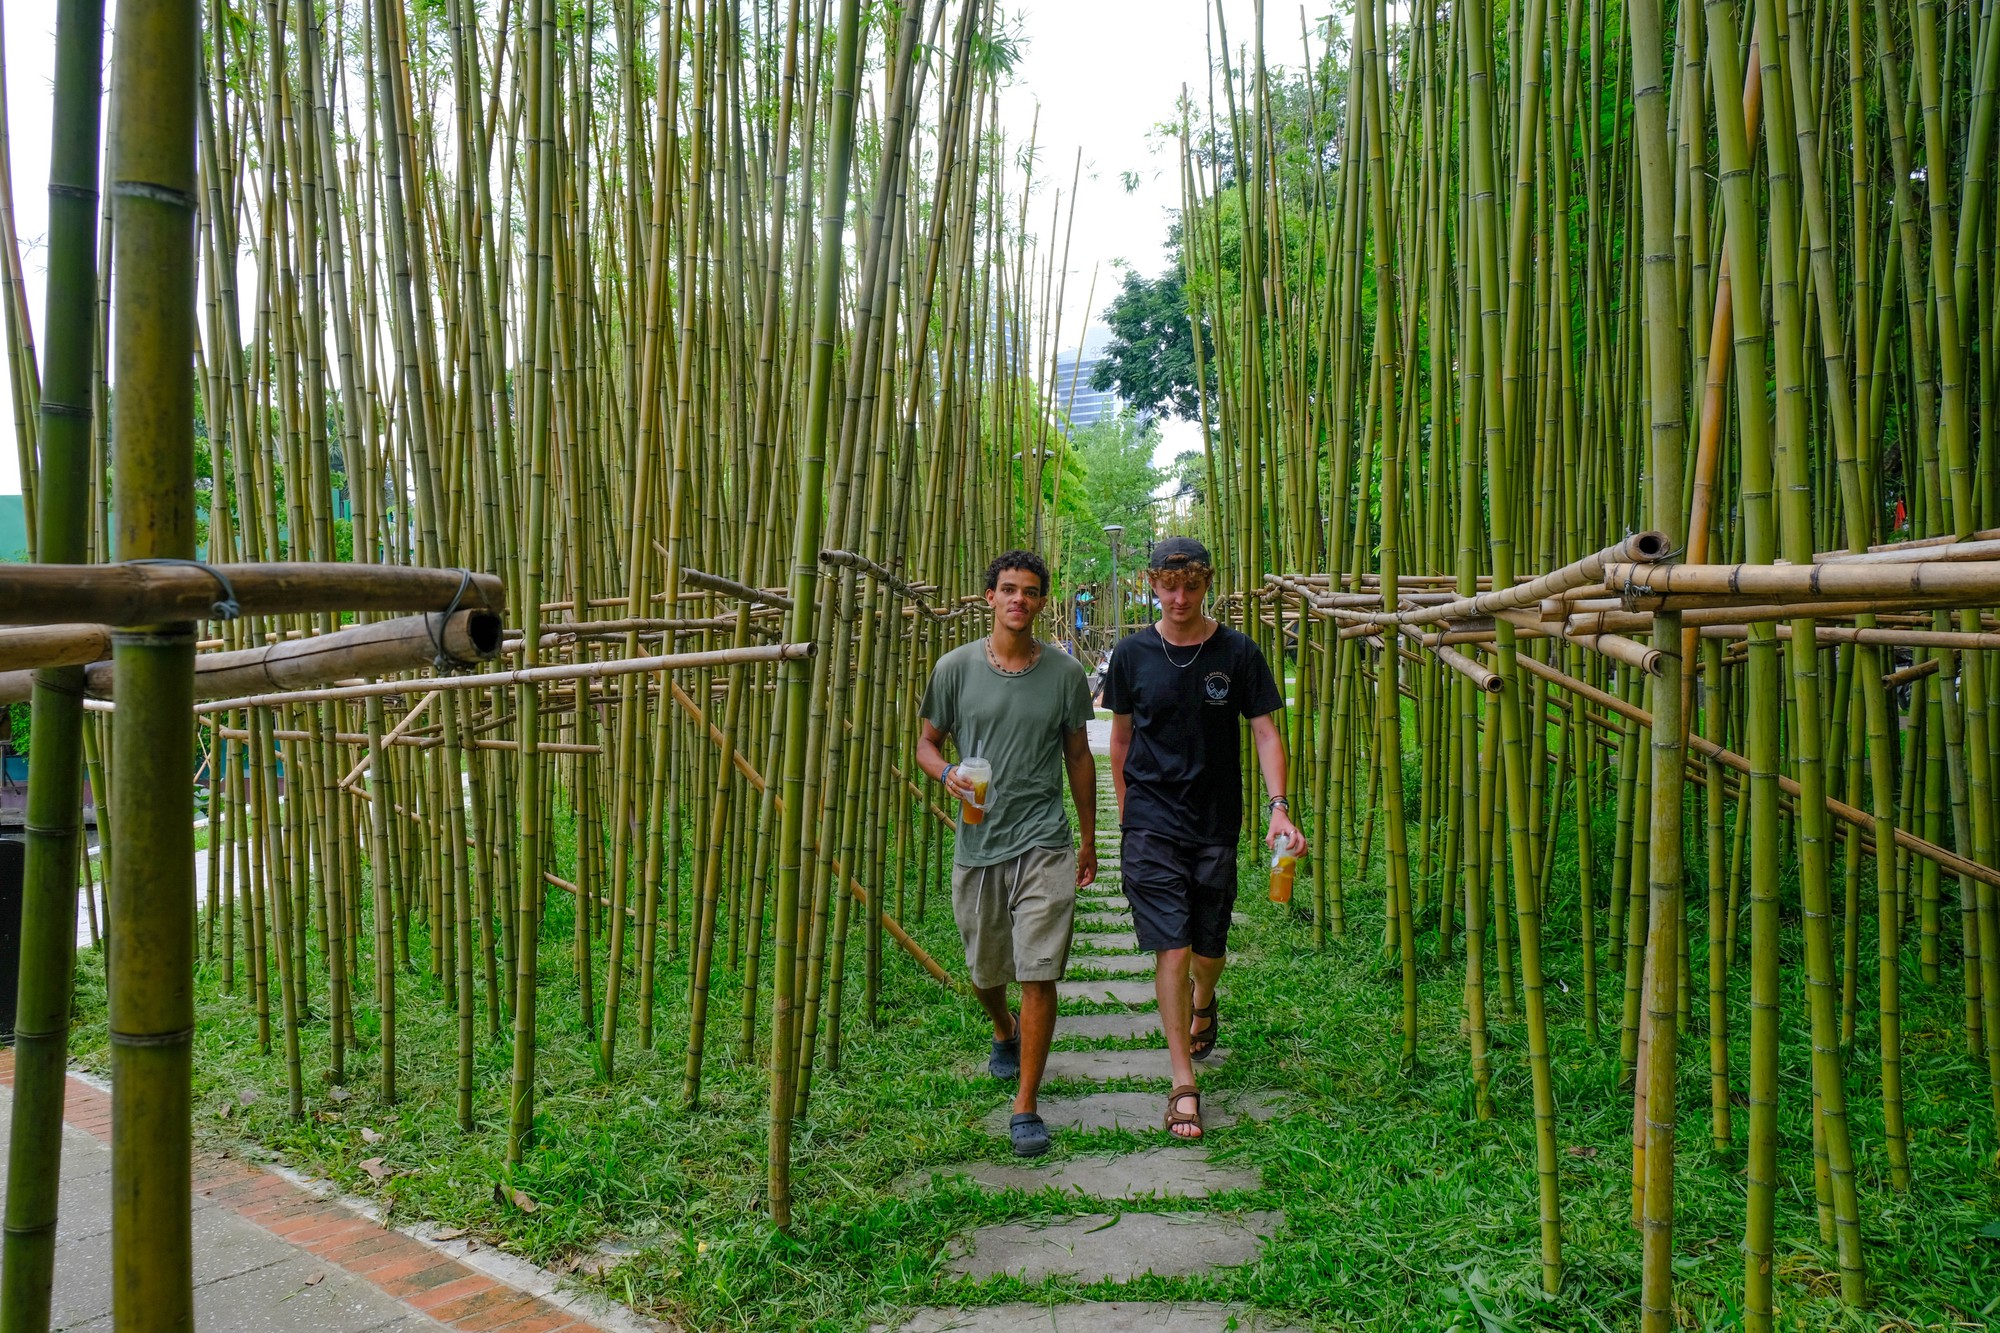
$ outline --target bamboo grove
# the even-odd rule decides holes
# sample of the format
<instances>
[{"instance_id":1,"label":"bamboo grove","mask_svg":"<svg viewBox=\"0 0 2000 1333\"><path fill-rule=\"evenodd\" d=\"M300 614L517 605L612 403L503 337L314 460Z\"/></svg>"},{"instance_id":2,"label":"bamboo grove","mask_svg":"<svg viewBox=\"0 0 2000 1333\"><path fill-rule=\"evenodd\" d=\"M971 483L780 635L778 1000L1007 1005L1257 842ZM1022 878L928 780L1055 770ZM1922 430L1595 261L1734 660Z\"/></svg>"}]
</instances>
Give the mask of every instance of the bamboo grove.
<instances>
[{"instance_id":1,"label":"bamboo grove","mask_svg":"<svg viewBox=\"0 0 2000 1333\"><path fill-rule=\"evenodd\" d=\"M1322 942L1373 931L1402 978L1404 1060L1467 1061L1480 1118L1495 1115L1493 1023L1519 1026L1532 1097L1543 1287L1559 1289L1564 1231L1543 942L1579 943L1586 1035L1618 1053L1633 1100L1633 1218L1643 1254L1642 1326L1674 1328L1674 1164L1676 1079L1690 1060L1709 1066L1708 1139L1744 1172L1744 1312L1751 1329L1772 1328L1775 1215L1779 1044L1811 1047L1812 1192L1846 1302L1867 1302L1866 1163L1848 1125L1853 1083L1879 1085L1884 1135L1866 1146L1891 1191L1911 1188L1903 1099L1902 997L1919 987L1963 996L1962 1047L1983 1072L1958 1092L2000 1119L2000 922L1996 908L1992 606L2000 596L1995 151L2000 5L1552 0L1397 7L1362 1L1315 32L1291 74L1273 71L1261 25L1233 42L1219 5L1209 19L1216 77L1183 99L1184 262L1215 514L1236 614L1272 648L1296 646L1302 698L1290 721L1329 854L1319 859L1311 910ZM1418 1040L1417 949L1463 958L1463 1048ZM1802 959L1805 998L1781 1003L1780 955ZM1730 1033L1748 1022L1748 1068L1730 1068ZM1577 871L1556 874L1557 841L1574 841ZM1385 892L1357 899L1372 855ZM1748 969L1747 1014L1728 988Z\"/></svg>"},{"instance_id":2,"label":"bamboo grove","mask_svg":"<svg viewBox=\"0 0 2000 1333\"><path fill-rule=\"evenodd\" d=\"M18 282L7 307L22 470L37 557L69 568L9 577L0 650L5 698L35 701L29 937L0 1328L46 1327L76 887L109 883L109 918L84 894L88 937L109 933L114 1020L138 1024L116 1069L120 1188L144 1195L117 1232L120 1309L178 1310L187 1302L188 978L196 949L285 1062L294 1117L326 1086L370 1080L385 1103L398 1097L398 983L417 972L439 979L456 1022L459 1125L505 1124L508 1161L533 1151L539 1042L588 1042L607 1081L628 1052L686 1032L679 1098L692 1107L719 1058L769 1072L769 1213L791 1224L791 1137L818 1070L838 1068L844 1024L875 1020L882 969L907 964L956 986L898 925L944 882L949 822L907 765L917 678L983 622L968 614L988 554L1048 525L1068 462L1050 389L1064 261L1035 237L1029 204L1053 227L1075 194L1036 177L1036 148L1001 131L998 95L1013 55L989 0L863 7L858 0L539 0L171 5L106 37L101 3L63 4L48 345L38 354ZM121 185L119 152L143 141L162 154L154 186ZM582 1030L538 1030L538 1003L556 986L577 1002ZM81 855L77 791L84 772L98 800L101 857ZM207 848L190 847L189 771L206 791ZM95 115L101 50L114 69L101 163ZM503 1099L475 1073L482 1049L512 1059ZM167 328L159 345L124 340L132 310ZM170 609L175 633L131 634L114 626ZM308 1068L300 1031L324 1029L330 1067ZM685 992L655 988L663 958L687 960ZM575 872L557 876L554 843L573 829ZM145 214L188 203L183 235Z\"/></svg>"}]
</instances>

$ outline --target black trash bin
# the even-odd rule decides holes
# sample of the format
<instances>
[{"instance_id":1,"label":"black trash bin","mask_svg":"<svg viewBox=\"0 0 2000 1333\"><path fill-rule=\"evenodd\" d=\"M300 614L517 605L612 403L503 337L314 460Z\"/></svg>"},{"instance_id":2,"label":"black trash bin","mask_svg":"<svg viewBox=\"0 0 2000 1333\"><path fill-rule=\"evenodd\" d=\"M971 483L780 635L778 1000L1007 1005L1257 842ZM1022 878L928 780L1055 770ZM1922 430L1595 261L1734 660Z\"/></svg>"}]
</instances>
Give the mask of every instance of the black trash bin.
<instances>
[{"instance_id":1,"label":"black trash bin","mask_svg":"<svg viewBox=\"0 0 2000 1333\"><path fill-rule=\"evenodd\" d=\"M17 840L0 839L0 1044L12 1045L17 1015L18 985L21 949L21 925L24 891L25 844Z\"/></svg>"}]
</instances>

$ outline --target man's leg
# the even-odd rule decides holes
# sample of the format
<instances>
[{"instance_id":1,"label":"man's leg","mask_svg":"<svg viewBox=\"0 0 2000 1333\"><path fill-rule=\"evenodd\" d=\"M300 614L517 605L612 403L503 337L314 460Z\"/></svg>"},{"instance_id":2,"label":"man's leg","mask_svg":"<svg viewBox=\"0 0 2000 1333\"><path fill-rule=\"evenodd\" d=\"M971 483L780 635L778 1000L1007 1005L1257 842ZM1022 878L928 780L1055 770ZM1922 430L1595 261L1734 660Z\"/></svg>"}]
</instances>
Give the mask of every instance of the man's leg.
<instances>
[{"instance_id":1,"label":"man's leg","mask_svg":"<svg viewBox=\"0 0 2000 1333\"><path fill-rule=\"evenodd\" d=\"M1017 1033L1007 1001L1007 981L1012 963L1011 923L1007 915L1005 895L994 891L991 868L953 866L953 913L961 935L974 995L993 1022L994 1041L1011 1041ZM978 983L981 977L999 977L997 984L983 986Z\"/></svg>"},{"instance_id":2,"label":"man's leg","mask_svg":"<svg viewBox=\"0 0 2000 1333\"><path fill-rule=\"evenodd\" d=\"M1192 1008L1205 1009L1214 1004L1217 983L1225 964L1228 933L1237 892L1235 848L1203 848L1194 858L1191 876L1189 931L1192 945ZM1207 1032L1216 1020L1198 1017L1191 1022L1200 1026L1196 1035Z\"/></svg>"},{"instance_id":3,"label":"man's leg","mask_svg":"<svg viewBox=\"0 0 2000 1333\"><path fill-rule=\"evenodd\" d=\"M1190 1050L1191 1003L1189 981L1191 949L1185 947L1159 951L1156 955L1156 994L1163 1030L1169 1050L1173 1087L1194 1086L1196 1081ZM1200 1137L1192 1125L1175 1128L1176 1137ZM1176 1110L1192 1110L1191 1099L1188 1106L1176 1106Z\"/></svg>"},{"instance_id":4,"label":"man's leg","mask_svg":"<svg viewBox=\"0 0 2000 1333\"><path fill-rule=\"evenodd\" d=\"M1019 1026L1021 1041L1021 1075L1013 1110L1017 1113L1035 1112L1038 1108L1037 1098L1054 1032L1057 1006L1057 990L1055 981L1024 981L1020 983L1021 999ZM1002 1006L1004 1012L1004 988Z\"/></svg>"},{"instance_id":5,"label":"man's leg","mask_svg":"<svg viewBox=\"0 0 2000 1333\"><path fill-rule=\"evenodd\" d=\"M1190 972L1192 977L1192 1006L1196 1009L1205 1009L1214 1003L1216 988L1226 960L1221 956L1211 958L1197 952L1191 952ZM1214 1019L1191 1019L1189 1029L1196 1037L1208 1029Z\"/></svg>"},{"instance_id":6,"label":"man's leg","mask_svg":"<svg viewBox=\"0 0 2000 1333\"><path fill-rule=\"evenodd\" d=\"M973 993L992 1021L995 1040L1004 1041L1013 1039L1016 1035L1016 1027L1014 1017L1007 1003L1007 986L1003 984L991 987L973 987Z\"/></svg>"}]
</instances>

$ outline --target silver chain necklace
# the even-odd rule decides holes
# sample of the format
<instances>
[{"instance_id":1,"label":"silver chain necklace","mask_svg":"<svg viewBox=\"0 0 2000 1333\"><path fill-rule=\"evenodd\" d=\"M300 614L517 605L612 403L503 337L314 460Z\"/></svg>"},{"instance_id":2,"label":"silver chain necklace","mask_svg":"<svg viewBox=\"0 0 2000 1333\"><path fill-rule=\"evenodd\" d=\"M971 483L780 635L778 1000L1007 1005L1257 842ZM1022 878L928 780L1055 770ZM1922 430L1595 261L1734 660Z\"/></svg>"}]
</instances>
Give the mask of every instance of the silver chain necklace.
<instances>
[{"instance_id":1,"label":"silver chain necklace","mask_svg":"<svg viewBox=\"0 0 2000 1333\"><path fill-rule=\"evenodd\" d=\"M1185 662L1177 662L1172 658L1171 653L1167 651L1170 646L1164 635L1159 633L1156 626L1156 633L1159 637L1163 650L1163 655L1170 664L1178 669L1184 670L1196 661L1206 644L1213 635L1213 630L1194 646L1195 650L1193 655Z\"/></svg>"}]
</instances>

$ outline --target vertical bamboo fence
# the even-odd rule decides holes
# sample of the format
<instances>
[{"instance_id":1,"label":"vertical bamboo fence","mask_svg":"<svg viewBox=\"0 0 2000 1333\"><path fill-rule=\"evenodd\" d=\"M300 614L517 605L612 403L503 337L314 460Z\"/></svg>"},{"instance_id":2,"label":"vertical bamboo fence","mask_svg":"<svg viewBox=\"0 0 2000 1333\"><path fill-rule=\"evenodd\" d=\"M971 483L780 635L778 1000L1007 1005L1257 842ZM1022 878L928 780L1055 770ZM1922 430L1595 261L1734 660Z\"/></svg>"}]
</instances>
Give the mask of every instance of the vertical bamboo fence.
<instances>
[{"instance_id":1,"label":"vertical bamboo fence","mask_svg":"<svg viewBox=\"0 0 2000 1333\"><path fill-rule=\"evenodd\" d=\"M35 710L34 837L0 1330L39 1328L52 1261L58 1116L77 883L109 882L111 947L123 1177L185 1188L189 949L215 961L306 1110L301 1024L326 1023L331 1076L397 1095L398 980L427 972L455 1019L459 1123L504 1115L514 1159L534 1146L538 1003L557 989L581 1011L602 1078L684 1013L681 1099L695 1105L717 1045L768 1071L770 1214L790 1223L792 1136L855 1011L873 1020L884 967L940 968L900 927L943 881L948 823L907 766L914 679L980 624L967 611L990 553L1051 529L1064 465L1041 364L1059 342L1063 256L1028 233L1030 202L1075 203L998 124L1010 52L992 0L665 0L265 3L122 20L111 50L110 161L96 144L100 6L61 5L50 310L39 360L12 283L9 365L38 558L59 565L199 556L223 573L120 565L98 623L0 633ZM1577 3L1399 7L1362 0L1314 32L1293 75L1213 14L1214 78L1182 102L1183 263L1223 611L1296 667L1293 739L1324 851L1308 905L1322 946L1383 949L1399 970L1403 1060L1465 1060L1476 1114L1532 1120L1541 1281L1560 1287L1565 1236L1547 943L1577 947L1584 1035L1617 1055L1630 1094L1644 1327L1673 1326L1675 1087L1687 1056L1706 1055L1710 1145L1743 1154L1746 1322L1772 1328L1780 1102L1780 1048L1810 1049L1813 1196L1846 1300L1866 1301L1867 1175L1909 1189L1901 996L1948 987L2000 1121L2000 912L1991 674L2000 591L1995 153L2000 6ZM120 1309L185 1305L186 1243L166 1193L120 1218ZM1463 1044L1419 1030L1419 953L1464 957ZM0 577L0 613L19 626L72 619L28 575ZM186 778L198 771L211 830L195 901ZM99 796L100 857L77 856L78 773ZM512 1059L506 1106L481 1106L480 1049ZM1495 1065L1525 1065L1526 1107L1495 1101ZM1864 1084L1885 1132L1858 1143L1847 1112ZM460 641L467 611L505 611L504 633ZM689 961L685 994L655 992L661 958ZM562 828L576 831L573 879L552 872Z\"/></svg>"},{"instance_id":2,"label":"vertical bamboo fence","mask_svg":"<svg viewBox=\"0 0 2000 1333\"><path fill-rule=\"evenodd\" d=\"M558 987L580 1007L604 1080L666 1025L687 1033L681 1099L695 1106L717 1046L769 1071L769 1212L790 1223L792 1129L854 1020L874 1021L883 969L908 965L957 988L899 924L944 882L949 820L908 762L914 678L984 623L966 613L989 555L1045 524L1059 475L1020 467L1049 437L1058 255L1024 225L1031 197L1074 209L1000 127L998 94L1013 59L990 0L920 0L894 9L823 0L500 0L430 5L266 3L171 7L105 35L101 5L64 4L59 101L94 109L102 42L114 69L106 162L88 113L58 115L50 324L40 367L23 310L8 310L23 480L38 502L38 558L72 568L0 576L1 642L7 699L35 698L33 896L0 1329L45 1324L59 1154L33 1151L57 1131L78 901L109 931L121 1178L150 1183L119 1231L121 1302L185 1303L190 948L286 1062L292 1116L321 1076L397 1095L399 981L428 972L456 1021L458 1120L503 1118L514 1160L534 1146L538 1003ZM511 1053L504 1106L474 1076L483 1047ZM103 847L79 858L79 773L87 772ZM143 633L55 622L139 608ZM324 1023L329 1069L307 1069L300 1031ZM72 891L94 871L110 884L110 919ZM206 850L189 847L191 775L210 823ZM687 993L656 993L659 962L687 959ZM559 830L574 829L574 876L555 874ZM862 955L859 995L844 989L850 947ZM741 985L711 989L719 949Z\"/></svg>"},{"instance_id":3,"label":"vertical bamboo fence","mask_svg":"<svg viewBox=\"0 0 2000 1333\"><path fill-rule=\"evenodd\" d=\"M1466 1062L1480 1117L1494 1116L1492 1016L1521 1024L1536 1155L1543 1286L1562 1283L1563 1207L1544 942L1581 950L1582 1025L1590 1043L1616 1043L1633 1105L1632 1219L1643 1238L1642 1327L1673 1328L1675 1089L1687 1056L1707 1060L1710 1146L1743 1154L1746 1324L1772 1328L1774 1219L1780 1098L1811 1098L1814 1197L1846 1302L1867 1301L1865 1176L1910 1188L1900 998L1914 985L1963 993L1963 1038L2000 1131L2000 979L1991 668L2000 552L1993 179L2000 14L1993 6L1601 3L1391 7L1362 0L1316 33L1275 87L1262 28L1234 46L1215 6L1216 79L1183 101L1184 269L1192 322L1215 347L1200 381L1207 463L1219 486L1206 509L1247 630L1297 655L1299 740L1324 847L1310 907L1320 940L1337 948L1377 912L1405 985L1404 1059ZM1421 948L1464 955L1463 1042L1419 1033L1413 917ZM1881 1137L1859 1143L1847 1114L1861 1086L1880 1101ZM1780 1044L1810 1049L1811 1087L1779 1090ZM1748 1024L1748 1069L1729 1069L1731 1026ZM1747 1014L1731 987L1747 968Z\"/></svg>"}]
</instances>

